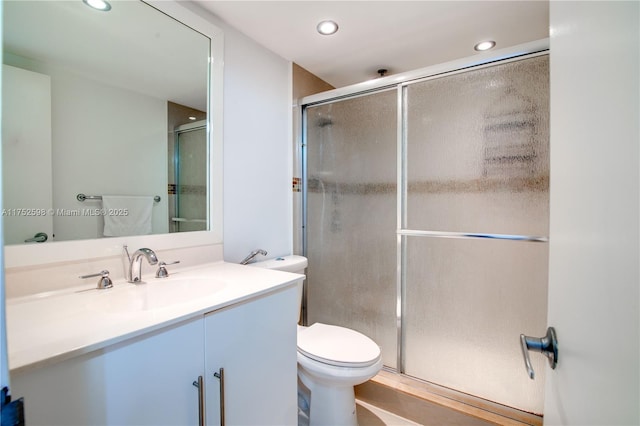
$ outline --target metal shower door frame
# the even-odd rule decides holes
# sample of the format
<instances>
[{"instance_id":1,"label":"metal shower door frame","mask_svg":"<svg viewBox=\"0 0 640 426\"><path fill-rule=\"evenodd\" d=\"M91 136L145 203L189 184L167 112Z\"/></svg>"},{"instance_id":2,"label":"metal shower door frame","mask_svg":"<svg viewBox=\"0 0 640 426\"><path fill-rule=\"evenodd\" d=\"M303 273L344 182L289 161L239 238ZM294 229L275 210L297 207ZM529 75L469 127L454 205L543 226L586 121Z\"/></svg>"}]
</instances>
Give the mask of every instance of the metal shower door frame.
<instances>
[{"instance_id":1,"label":"metal shower door frame","mask_svg":"<svg viewBox=\"0 0 640 426\"><path fill-rule=\"evenodd\" d=\"M406 282L407 237L451 238L472 239L492 239L518 241L547 242L548 238L544 236L431 231L407 229L407 200L408 196L407 173L407 90L410 85L492 66L549 54L549 38L520 45L409 72L380 78L302 98L298 102L300 113L297 118L301 123L297 137L300 144L299 155L296 160L301 165L302 183L302 206L301 210L302 254L308 257L307 246L308 237L307 220L308 216L307 205L308 190L307 185L308 173L307 150L307 108L354 98L390 90L397 90L397 133L396 137L397 149L397 173L396 288L396 314L397 358L395 371L401 374L405 373L404 344L404 321ZM307 294L305 285L303 292L303 324L307 326Z\"/></svg>"}]
</instances>

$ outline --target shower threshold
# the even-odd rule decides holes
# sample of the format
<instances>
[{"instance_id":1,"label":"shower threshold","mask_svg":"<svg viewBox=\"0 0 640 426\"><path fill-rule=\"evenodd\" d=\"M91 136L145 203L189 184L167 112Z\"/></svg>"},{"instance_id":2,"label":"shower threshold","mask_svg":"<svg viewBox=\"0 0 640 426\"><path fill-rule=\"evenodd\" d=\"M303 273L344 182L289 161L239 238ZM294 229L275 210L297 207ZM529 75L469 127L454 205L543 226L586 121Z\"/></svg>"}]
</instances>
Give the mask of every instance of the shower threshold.
<instances>
[{"instance_id":1,"label":"shower threshold","mask_svg":"<svg viewBox=\"0 0 640 426\"><path fill-rule=\"evenodd\" d=\"M357 399L422 425L429 426L466 425L464 426L505 425L521 426L525 425L542 426L543 422L542 416L535 415L436 385L389 370L383 369L380 373L366 383L356 386L355 390Z\"/></svg>"}]
</instances>

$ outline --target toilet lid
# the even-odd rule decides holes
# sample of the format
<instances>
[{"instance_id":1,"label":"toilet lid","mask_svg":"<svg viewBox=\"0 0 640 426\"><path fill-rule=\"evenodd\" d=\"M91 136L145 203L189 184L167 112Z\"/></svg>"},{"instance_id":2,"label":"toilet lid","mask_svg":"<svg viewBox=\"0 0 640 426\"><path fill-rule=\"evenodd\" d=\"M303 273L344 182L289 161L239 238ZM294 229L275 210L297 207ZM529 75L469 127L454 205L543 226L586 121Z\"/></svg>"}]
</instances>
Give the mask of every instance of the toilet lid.
<instances>
[{"instance_id":1,"label":"toilet lid","mask_svg":"<svg viewBox=\"0 0 640 426\"><path fill-rule=\"evenodd\" d=\"M359 332L347 328L319 323L315 323L309 327L300 330L297 337L298 350L306 356L317 361L332 365L340 366L363 367L373 365L380 356L380 349L374 341Z\"/></svg>"}]
</instances>

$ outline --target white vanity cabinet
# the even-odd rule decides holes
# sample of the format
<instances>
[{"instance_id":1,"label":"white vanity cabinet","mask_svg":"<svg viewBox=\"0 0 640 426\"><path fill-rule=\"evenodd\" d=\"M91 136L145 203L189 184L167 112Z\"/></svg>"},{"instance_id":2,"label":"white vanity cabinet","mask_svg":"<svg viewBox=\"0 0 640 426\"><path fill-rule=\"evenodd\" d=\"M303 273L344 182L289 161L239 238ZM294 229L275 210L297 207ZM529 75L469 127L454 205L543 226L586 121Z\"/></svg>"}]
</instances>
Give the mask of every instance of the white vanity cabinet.
<instances>
[{"instance_id":1,"label":"white vanity cabinet","mask_svg":"<svg viewBox=\"0 0 640 426\"><path fill-rule=\"evenodd\" d=\"M297 297L298 289L291 288L277 293L205 315L205 324L206 416L208 425L221 425L221 401L224 402L225 425L297 425L297 355L296 342L298 307ZM213 375L221 376L219 369L223 369L224 384L220 387L220 378ZM221 400L221 389L225 396Z\"/></svg>"},{"instance_id":2,"label":"white vanity cabinet","mask_svg":"<svg viewBox=\"0 0 640 426\"><path fill-rule=\"evenodd\" d=\"M42 425L198 425L198 389L193 386L193 381L203 374L203 320L199 318L172 327L48 366L11 376L12 394L25 399L25 421L29 426Z\"/></svg>"},{"instance_id":3,"label":"white vanity cabinet","mask_svg":"<svg viewBox=\"0 0 640 426\"><path fill-rule=\"evenodd\" d=\"M12 396L25 398L25 422L29 425L115 425L173 425L186 426L199 424L199 388L193 385L203 375L207 425L220 425L220 381L213 375L224 367L224 411L227 425L297 425L296 321L297 317L297 286L286 286L274 291L251 297L203 315L204 311L186 320L128 340L45 366L11 373Z\"/></svg>"}]
</instances>

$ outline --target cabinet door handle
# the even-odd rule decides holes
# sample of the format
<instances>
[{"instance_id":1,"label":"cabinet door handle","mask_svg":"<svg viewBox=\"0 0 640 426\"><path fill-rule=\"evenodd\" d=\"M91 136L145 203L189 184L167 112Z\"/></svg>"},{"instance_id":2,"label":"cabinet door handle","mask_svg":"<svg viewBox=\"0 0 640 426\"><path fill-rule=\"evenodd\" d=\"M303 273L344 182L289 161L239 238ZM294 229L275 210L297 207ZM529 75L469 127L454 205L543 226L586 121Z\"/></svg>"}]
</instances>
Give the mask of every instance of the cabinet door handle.
<instances>
[{"instance_id":1,"label":"cabinet door handle","mask_svg":"<svg viewBox=\"0 0 640 426\"><path fill-rule=\"evenodd\" d=\"M225 426L225 405L224 396L225 392L224 391L225 387L224 376L224 368L220 368L219 371L214 373L215 378L219 379L220 385L220 425Z\"/></svg>"},{"instance_id":2,"label":"cabinet door handle","mask_svg":"<svg viewBox=\"0 0 640 426\"><path fill-rule=\"evenodd\" d=\"M192 385L198 388L198 396L199 418L199 426L206 426L205 399L204 380L203 376L199 376L197 381L193 381Z\"/></svg>"}]
</instances>

